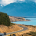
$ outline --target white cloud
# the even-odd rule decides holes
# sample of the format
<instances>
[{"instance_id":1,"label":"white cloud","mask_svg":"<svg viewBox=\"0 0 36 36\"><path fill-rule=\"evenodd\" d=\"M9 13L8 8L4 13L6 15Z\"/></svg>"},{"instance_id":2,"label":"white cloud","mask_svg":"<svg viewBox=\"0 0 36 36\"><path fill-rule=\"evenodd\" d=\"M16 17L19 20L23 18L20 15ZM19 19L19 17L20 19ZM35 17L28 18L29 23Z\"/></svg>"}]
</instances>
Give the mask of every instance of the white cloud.
<instances>
[{"instance_id":1,"label":"white cloud","mask_svg":"<svg viewBox=\"0 0 36 36\"><path fill-rule=\"evenodd\" d=\"M0 2L1 6L4 5L5 6L11 3L17 2L18 1L18 2L21 1L25 2L28 1L32 1L36 3L36 0L2 0Z\"/></svg>"},{"instance_id":2,"label":"white cloud","mask_svg":"<svg viewBox=\"0 0 36 36\"><path fill-rule=\"evenodd\" d=\"M13 3L19 1L25 1L23 0L1 0L0 4L5 6L6 5L11 4L9 3Z\"/></svg>"},{"instance_id":3,"label":"white cloud","mask_svg":"<svg viewBox=\"0 0 36 36\"><path fill-rule=\"evenodd\" d=\"M2 6L2 5L1 4L1 6Z\"/></svg>"},{"instance_id":4,"label":"white cloud","mask_svg":"<svg viewBox=\"0 0 36 36\"><path fill-rule=\"evenodd\" d=\"M20 0L18 1L23 1L24 2L26 0Z\"/></svg>"},{"instance_id":5,"label":"white cloud","mask_svg":"<svg viewBox=\"0 0 36 36\"><path fill-rule=\"evenodd\" d=\"M33 1L36 3L36 0Z\"/></svg>"},{"instance_id":6,"label":"white cloud","mask_svg":"<svg viewBox=\"0 0 36 36\"><path fill-rule=\"evenodd\" d=\"M16 2L18 0L2 0L0 3L1 4L5 6L5 5Z\"/></svg>"}]
</instances>

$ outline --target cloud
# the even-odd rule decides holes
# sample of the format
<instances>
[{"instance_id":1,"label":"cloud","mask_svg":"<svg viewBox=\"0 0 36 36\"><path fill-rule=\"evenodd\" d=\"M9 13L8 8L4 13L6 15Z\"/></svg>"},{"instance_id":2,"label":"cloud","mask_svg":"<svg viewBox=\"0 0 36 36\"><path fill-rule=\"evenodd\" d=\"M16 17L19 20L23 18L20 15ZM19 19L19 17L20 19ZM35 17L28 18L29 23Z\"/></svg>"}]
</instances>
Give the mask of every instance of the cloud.
<instances>
[{"instance_id":1,"label":"cloud","mask_svg":"<svg viewBox=\"0 0 36 36\"><path fill-rule=\"evenodd\" d=\"M28 1L32 1L36 3L36 0L0 0L1 7L3 4L5 6L11 3L22 1L24 2Z\"/></svg>"},{"instance_id":2,"label":"cloud","mask_svg":"<svg viewBox=\"0 0 36 36\"><path fill-rule=\"evenodd\" d=\"M33 1L36 3L36 0Z\"/></svg>"},{"instance_id":3,"label":"cloud","mask_svg":"<svg viewBox=\"0 0 36 36\"><path fill-rule=\"evenodd\" d=\"M21 1L26 1L24 0L18 0Z\"/></svg>"},{"instance_id":4,"label":"cloud","mask_svg":"<svg viewBox=\"0 0 36 36\"><path fill-rule=\"evenodd\" d=\"M19 1L26 1L24 0L1 0L0 3L1 5L5 5L4 6L9 4L12 3Z\"/></svg>"},{"instance_id":5,"label":"cloud","mask_svg":"<svg viewBox=\"0 0 36 36\"><path fill-rule=\"evenodd\" d=\"M2 6L2 5L1 4L1 6Z\"/></svg>"},{"instance_id":6,"label":"cloud","mask_svg":"<svg viewBox=\"0 0 36 36\"><path fill-rule=\"evenodd\" d=\"M1 0L0 4L6 6L4 5L8 5L8 4L16 2L18 0Z\"/></svg>"}]
</instances>

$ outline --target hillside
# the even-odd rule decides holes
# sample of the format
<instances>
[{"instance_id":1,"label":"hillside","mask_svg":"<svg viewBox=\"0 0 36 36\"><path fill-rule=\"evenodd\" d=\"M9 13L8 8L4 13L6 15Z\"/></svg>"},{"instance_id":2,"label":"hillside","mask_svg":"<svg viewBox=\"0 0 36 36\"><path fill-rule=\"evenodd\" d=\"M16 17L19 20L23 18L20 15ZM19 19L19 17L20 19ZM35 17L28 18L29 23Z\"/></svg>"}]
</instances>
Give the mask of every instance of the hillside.
<instances>
[{"instance_id":1,"label":"hillside","mask_svg":"<svg viewBox=\"0 0 36 36\"><path fill-rule=\"evenodd\" d=\"M17 17L9 16L11 22L18 21L26 21L25 18L19 17Z\"/></svg>"},{"instance_id":2,"label":"hillside","mask_svg":"<svg viewBox=\"0 0 36 36\"><path fill-rule=\"evenodd\" d=\"M24 2L22 3L12 3L8 5L3 7L3 8L0 9L1 12L4 12L11 16L22 16L20 17L24 16L22 17L27 16L35 16L36 14L35 15L36 9L36 4L33 2L26 3ZM34 3L34 4L33 5L33 3Z\"/></svg>"},{"instance_id":3,"label":"hillside","mask_svg":"<svg viewBox=\"0 0 36 36\"><path fill-rule=\"evenodd\" d=\"M17 25L13 25L8 27L9 26L0 25L0 33L2 33L6 32L7 33L17 31L23 29Z\"/></svg>"}]
</instances>

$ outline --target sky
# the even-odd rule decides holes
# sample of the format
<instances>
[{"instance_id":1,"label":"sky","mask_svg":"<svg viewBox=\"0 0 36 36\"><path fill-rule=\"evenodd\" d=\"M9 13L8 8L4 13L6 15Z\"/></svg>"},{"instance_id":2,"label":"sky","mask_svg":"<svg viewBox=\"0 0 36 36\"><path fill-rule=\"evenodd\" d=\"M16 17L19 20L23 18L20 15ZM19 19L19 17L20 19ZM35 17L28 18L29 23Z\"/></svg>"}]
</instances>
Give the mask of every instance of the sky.
<instances>
[{"instance_id":1,"label":"sky","mask_svg":"<svg viewBox=\"0 0 36 36\"><path fill-rule=\"evenodd\" d=\"M5 6L11 3L18 2L22 1L20 2L26 2L26 3L31 1L36 3L36 0L0 0L0 3L2 7L4 5Z\"/></svg>"},{"instance_id":2,"label":"sky","mask_svg":"<svg viewBox=\"0 0 36 36\"><path fill-rule=\"evenodd\" d=\"M3 12L7 13L9 16L22 16L20 17L29 16L36 16L36 0L0 0L0 11Z\"/></svg>"}]
</instances>

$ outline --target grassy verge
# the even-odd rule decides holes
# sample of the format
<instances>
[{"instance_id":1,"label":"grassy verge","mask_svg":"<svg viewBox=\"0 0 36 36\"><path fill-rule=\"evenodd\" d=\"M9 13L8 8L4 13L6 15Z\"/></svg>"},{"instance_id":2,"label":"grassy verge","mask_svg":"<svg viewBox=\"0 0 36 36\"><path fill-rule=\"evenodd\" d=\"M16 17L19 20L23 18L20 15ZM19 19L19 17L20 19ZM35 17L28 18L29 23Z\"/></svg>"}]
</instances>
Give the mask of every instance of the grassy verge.
<instances>
[{"instance_id":1,"label":"grassy verge","mask_svg":"<svg viewBox=\"0 0 36 36\"><path fill-rule=\"evenodd\" d=\"M12 25L16 25L13 23L11 23L10 26Z\"/></svg>"},{"instance_id":2,"label":"grassy verge","mask_svg":"<svg viewBox=\"0 0 36 36\"><path fill-rule=\"evenodd\" d=\"M28 33L25 33L32 36L36 36L36 32L32 32Z\"/></svg>"}]
</instances>

